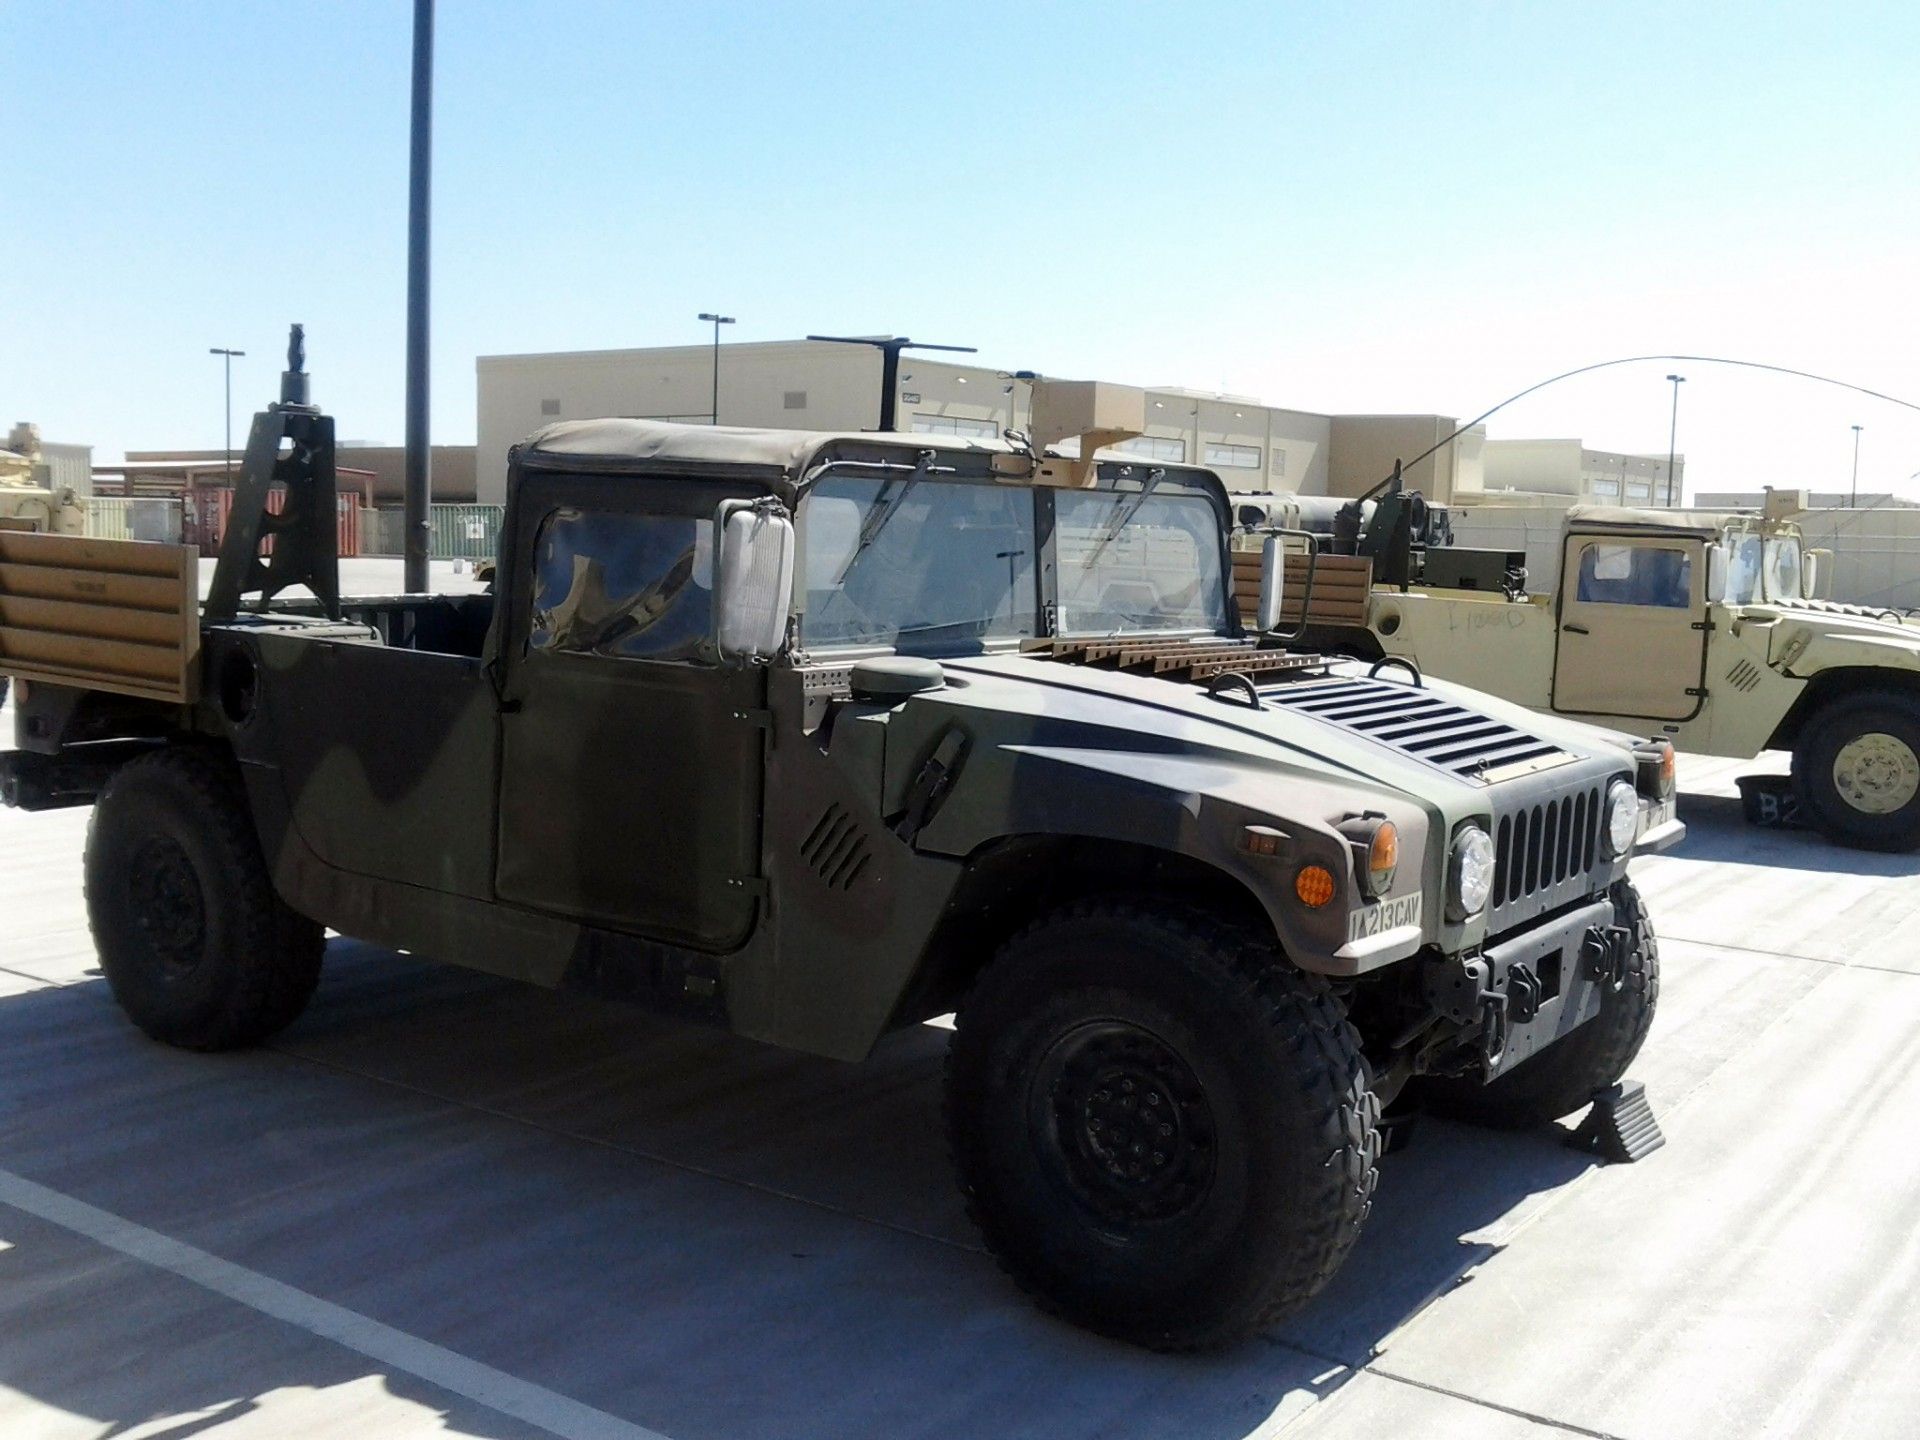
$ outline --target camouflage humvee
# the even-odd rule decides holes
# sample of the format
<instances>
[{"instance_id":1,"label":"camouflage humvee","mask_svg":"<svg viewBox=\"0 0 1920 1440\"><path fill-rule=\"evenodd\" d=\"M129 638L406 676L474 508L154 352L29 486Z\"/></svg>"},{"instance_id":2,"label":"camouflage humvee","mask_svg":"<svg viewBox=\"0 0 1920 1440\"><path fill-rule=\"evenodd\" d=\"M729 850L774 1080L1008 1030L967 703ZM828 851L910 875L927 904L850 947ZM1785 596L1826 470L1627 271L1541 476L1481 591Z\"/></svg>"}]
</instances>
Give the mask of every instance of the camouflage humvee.
<instances>
[{"instance_id":1,"label":"camouflage humvee","mask_svg":"<svg viewBox=\"0 0 1920 1440\"><path fill-rule=\"evenodd\" d=\"M1048 1305L1092 1328L1165 1349L1221 1345L1298 1307L1336 1271L1367 1217L1382 1147L1381 1109L1417 1081L1442 1101L1514 1124L1569 1114L1621 1074L1647 1035L1657 994L1658 952L1627 861L1673 840L1671 751L1526 713L1411 673L1293 654L1255 642L1230 595L1227 497L1213 473L941 437L756 431L609 420L551 426L514 451L495 595L378 599L209 614L137 688L121 650L25 665L17 739L0 772L14 804L95 804L86 857L88 905L106 977L135 1024L162 1041L206 1050L261 1040L297 1016L320 974L324 928L548 986L579 987L822 1056L861 1059L886 1032L954 1012L945 1119L970 1212L1009 1271ZM174 562L148 547L95 543L48 570L151 578ZM1084 453L1128 430L1105 394L1085 391Z\"/></svg>"}]
</instances>

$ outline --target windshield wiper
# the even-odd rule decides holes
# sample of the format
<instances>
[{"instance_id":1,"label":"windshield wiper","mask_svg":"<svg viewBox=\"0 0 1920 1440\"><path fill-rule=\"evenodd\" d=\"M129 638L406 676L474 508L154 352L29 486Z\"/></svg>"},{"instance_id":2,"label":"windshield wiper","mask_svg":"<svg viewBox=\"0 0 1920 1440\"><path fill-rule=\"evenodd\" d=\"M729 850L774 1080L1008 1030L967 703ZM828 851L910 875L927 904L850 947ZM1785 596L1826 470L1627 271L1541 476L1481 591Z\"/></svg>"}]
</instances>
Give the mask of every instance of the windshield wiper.
<instances>
[{"instance_id":1,"label":"windshield wiper","mask_svg":"<svg viewBox=\"0 0 1920 1440\"><path fill-rule=\"evenodd\" d=\"M1164 469L1151 469L1140 490L1129 496L1117 497L1115 512L1106 529L1082 562L1082 568L1090 569L1107 547L1129 523L1166 474Z\"/></svg>"},{"instance_id":2,"label":"windshield wiper","mask_svg":"<svg viewBox=\"0 0 1920 1440\"><path fill-rule=\"evenodd\" d=\"M919 460L911 473L903 478L889 477L882 489L874 507L865 517L855 548L838 572L833 583L835 588L842 585L862 553L874 543L920 480L932 470L932 451L921 452Z\"/></svg>"}]
</instances>

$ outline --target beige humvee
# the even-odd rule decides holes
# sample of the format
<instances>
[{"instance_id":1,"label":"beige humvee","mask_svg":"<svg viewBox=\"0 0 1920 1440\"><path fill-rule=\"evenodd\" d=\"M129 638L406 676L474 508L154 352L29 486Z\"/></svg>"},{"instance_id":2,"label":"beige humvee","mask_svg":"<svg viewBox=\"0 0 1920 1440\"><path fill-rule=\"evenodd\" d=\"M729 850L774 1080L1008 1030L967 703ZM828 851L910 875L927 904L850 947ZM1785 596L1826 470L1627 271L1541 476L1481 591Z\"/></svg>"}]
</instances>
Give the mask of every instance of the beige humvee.
<instances>
[{"instance_id":1,"label":"beige humvee","mask_svg":"<svg viewBox=\"0 0 1920 1440\"><path fill-rule=\"evenodd\" d=\"M1804 818L1839 843L1896 851L1920 848L1920 634L1899 616L1817 599L1828 553L1803 550L1788 497L1776 496L1763 513L1719 516L1579 506L1568 512L1561 541L1562 584L1555 594L1374 586L1366 558L1323 555L1308 618L1307 639L1374 655L1410 658L1427 671L1534 708L1621 729L1667 736L1682 751L1747 759L1770 747L1792 750L1794 786ZM1288 587L1297 596L1305 563L1289 564Z\"/></svg>"},{"instance_id":2,"label":"beige humvee","mask_svg":"<svg viewBox=\"0 0 1920 1440\"><path fill-rule=\"evenodd\" d=\"M13 427L0 451L0 529L79 534L85 530L85 504L70 487L52 487L48 467L41 459L38 428L23 422Z\"/></svg>"}]
</instances>

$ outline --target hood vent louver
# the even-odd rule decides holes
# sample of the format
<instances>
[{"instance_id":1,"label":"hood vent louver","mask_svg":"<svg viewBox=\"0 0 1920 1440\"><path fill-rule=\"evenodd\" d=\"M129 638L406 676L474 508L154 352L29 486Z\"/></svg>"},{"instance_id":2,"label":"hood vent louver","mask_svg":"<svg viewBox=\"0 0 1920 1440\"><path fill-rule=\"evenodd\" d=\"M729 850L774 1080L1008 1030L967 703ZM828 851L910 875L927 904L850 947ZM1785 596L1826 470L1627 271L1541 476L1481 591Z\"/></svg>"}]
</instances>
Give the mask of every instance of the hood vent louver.
<instances>
[{"instance_id":1,"label":"hood vent louver","mask_svg":"<svg viewBox=\"0 0 1920 1440\"><path fill-rule=\"evenodd\" d=\"M1571 758L1556 746L1514 726L1406 684L1368 678L1336 678L1263 689L1262 699L1352 730L1463 778L1489 784L1513 775L1540 770Z\"/></svg>"}]
</instances>

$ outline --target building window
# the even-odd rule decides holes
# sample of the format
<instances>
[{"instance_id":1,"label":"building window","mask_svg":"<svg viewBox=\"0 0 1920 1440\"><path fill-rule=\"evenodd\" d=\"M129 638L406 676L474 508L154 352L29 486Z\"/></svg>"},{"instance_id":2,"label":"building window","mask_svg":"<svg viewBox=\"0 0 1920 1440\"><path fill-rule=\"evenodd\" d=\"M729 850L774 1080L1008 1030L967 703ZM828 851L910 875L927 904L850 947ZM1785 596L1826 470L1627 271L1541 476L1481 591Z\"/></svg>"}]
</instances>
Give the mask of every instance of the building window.
<instances>
[{"instance_id":1,"label":"building window","mask_svg":"<svg viewBox=\"0 0 1920 1440\"><path fill-rule=\"evenodd\" d=\"M1618 481L1610 479L1595 479L1590 482L1590 492L1596 496L1616 498L1620 495L1620 486Z\"/></svg>"},{"instance_id":2,"label":"building window","mask_svg":"<svg viewBox=\"0 0 1920 1440\"><path fill-rule=\"evenodd\" d=\"M994 421L942 415L914 414L911 429L916 433L951 435L972 438L996 438L999 433L998 425Z\"/></svg>"},{"instance_id":3,"label":"building window","mask_svg":"<svg viewBox=\"0 0 1920 1440\"><path fill-rule=\"evenodd\" d=\"M1271 472L1274 476L1283 477L1287 475L1287 451L1281 448L1275 447L1271 454Z\"/></svg>"},{"instance_id":4,"label":"building window","mask_svg":"<svg viewBox=\"0 0 1920 1440\"><path fill-rule=\"evenodd\" d=\"M544 416L558 416L561 412L561 402L557 399L543 399L540 403L540 413Z\"/></svg>"},{"instance_id":5,"label":"building window","mask_svg":"<svg viewBox=\"0 0 1920 1440\"><path fill-rule=\"evenodd\" d=\"M1151 436L1137 436L1112 447L1117 451L1163 461L1184 462L1186 458L1185 442L1179 439Z\"/></svg>"},{"instance_id":6,"label":"building window","mask_svg":"<svg viewBox=\"0 0 1920 1440\"><path fill-rule=\"evenodd\" d=\"M803 410L807 408L807 391L783 391L783 408L787 410Z\"/></svg>"},{"instance_id":7,"label":"building window","mask_svg":"<svg viewBox=\"0 0 1920 1440\"><path fill-rule=\"evenodd\" d=\"M1210 443L1205 446L1205 463L1210 466L1229 468L1259 468L1262 460L1261 447L1224 443Z\"/></svg>"},{"instance_id":8,"label":"building window","mask_svg":"<svg viewBox=\"0 0 1920 1440\"><path fill-rule=\"evenodd\" d=\"M1651 496L1651 486L1649 482L1631 481L1627 487L1628 498L1636 500L1649 500Z\"/></svg>"}]
</instances>

